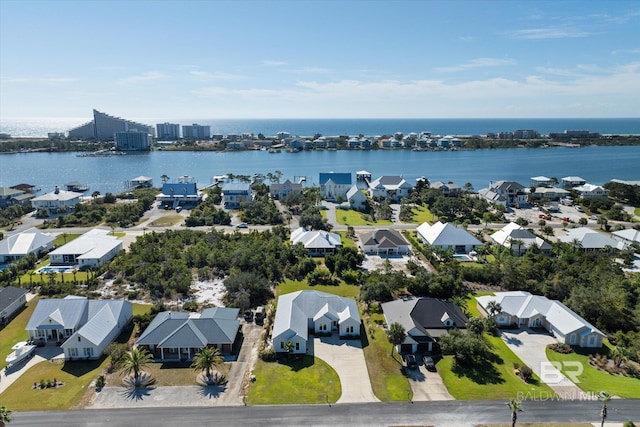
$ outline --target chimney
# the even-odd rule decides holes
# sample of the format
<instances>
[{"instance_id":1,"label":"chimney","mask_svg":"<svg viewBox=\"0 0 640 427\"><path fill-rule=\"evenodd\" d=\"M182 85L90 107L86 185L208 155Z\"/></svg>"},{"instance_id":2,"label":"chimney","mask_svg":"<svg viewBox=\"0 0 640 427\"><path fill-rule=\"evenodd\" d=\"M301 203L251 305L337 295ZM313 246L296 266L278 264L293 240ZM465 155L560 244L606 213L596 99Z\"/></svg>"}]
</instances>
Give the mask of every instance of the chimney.
<instances>
[{"instance_id":1,"label":"chimney","mask_svg":"<svg viewBox=\"0 0 640 427\"><path fill-rule=\"evenodd\" d=\"M56 184L54 191L55 194L59 194L60 190L58 186Z\"/></svg>"}]
</instances>

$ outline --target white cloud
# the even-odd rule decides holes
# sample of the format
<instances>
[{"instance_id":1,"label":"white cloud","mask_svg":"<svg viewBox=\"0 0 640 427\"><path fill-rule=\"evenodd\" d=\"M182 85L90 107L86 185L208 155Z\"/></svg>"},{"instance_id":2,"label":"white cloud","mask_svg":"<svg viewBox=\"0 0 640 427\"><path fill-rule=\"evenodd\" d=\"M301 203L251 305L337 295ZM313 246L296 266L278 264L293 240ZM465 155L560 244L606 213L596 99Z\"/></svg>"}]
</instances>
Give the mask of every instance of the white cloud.
<instances>
[{"instance_id":1,"label":"white cloud","mask_svg":"<svg viewBox=\"0 0 640 427\"><path fill-rule=\"evenodd\" d=\"M446 72L455 72L475 68L496 67L510 65L515 65L515 61L510 59L488 58L477 58L469 61L469 62L452 66L446 67L437 67L435 71Z\"/></svg>"},{"instance_id":2,"label":"white cloud","mask_svg":"<svg viewBox=\"0 0 640 427\"><path fill-rule=\"evenodd\" d=\"M217 72L196 71L192 71L188 74L200 80L212 81L219 80L236 80L244 78L243 76L231 73Z\"/></svg>"},{"instance_id":3,"label":"white cloud","mask_svg":"<svg viewBox=\"0 0 640 427\"><path fill-rule=\"evenodd\" d=\"M150 71L142 74L130 76L119 79L118 82L120 84L131 84L136 83L156 81L165 79L167 76L161 72L155 71Z\"/></svg>"},{"instance_id":4,"label":"white cloud","mask_svg":"<svg viewBox=\"0 0 640 427\"><path fill-rule=\"evenodd\" d=\"M286 65L287 63L282 61L268 60L263 60L261 64L262 66L269 67L277 67Z\"/></svg>"},{"instance_id":5,"label":"white cloud","mask_svg":"<svg viewBox=\"0 0 640 427\"><path fill-rule=\"evenodd\" d=\"M615 50L611 53L614 55L625 54L640 54L640 48L637 48L633 49L621 49Z\"/></svg>"},{"instance_id":6,"label":"white cloud","mask_svg":"<svg viewBox=\"0 0 640 427\"><path fill-rule=\"evenodd\" d=\"M575 28L565 27L547 27L545 28L537 28L517 30L505 33L508 37L519 39L549 39L572 38L579 38L591 35L589 32Z\"/></svg>"}]
</instances>

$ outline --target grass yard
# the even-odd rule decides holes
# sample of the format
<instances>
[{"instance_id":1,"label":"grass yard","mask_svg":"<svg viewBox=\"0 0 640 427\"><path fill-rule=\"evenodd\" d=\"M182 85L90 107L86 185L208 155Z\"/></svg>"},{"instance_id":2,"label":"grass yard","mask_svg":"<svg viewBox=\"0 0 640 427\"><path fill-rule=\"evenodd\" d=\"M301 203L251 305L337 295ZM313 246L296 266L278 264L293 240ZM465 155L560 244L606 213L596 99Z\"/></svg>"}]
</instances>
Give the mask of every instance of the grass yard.
<instances>
[{"instance_id":1,"label":"grass yard","mask_svg":"<svg viewBox=\"0 0 640 427\"><path fill-rule=\"evenodd\" d=\"M184 221L184 217L180 215L174 215L166 215L153 221L148 225L151 227L167 227L175 225L180 223Z\"/></svg>"},{"instance_id":2,"label":"grass yard","mask_svg":"<svg viewBox=\"0 0 640 427\"><path fill-rule=\"evenodd\" d=\"M313 290L338 295L344 297L357 298L359 291L359 287L354 285L349 285L341 281L340 286L322 285L311 286L305 281L296 281L288 279L278 285L276 291L276 296L295 292L301 290Z\"/></svg>"},{"instance_id":3,"label":"grass yard","mask_svg":"<svg viewBox=\"0 0 640 427\"><path fill-rule=\"evenodd\" d=\"M432 224L438 220L437 216L433 215L430 211L427 206L421 206L413 208L411 211L412 213L412 223L421 224L425 222Z\"/></svg>"},{"instance_id":4,"label":"grass yard","mask_svg":"<svg viewBox=\"0 0 640 427\"><path fill-rule=\"evenodd\" d=\"M391 356L391 345L388 340L382 325L384 318L381 309L372 309L367 313L361 313L365 327L366 335L363 339L363 348L369 376L374 394L382 401L407 401L413 394L408 380L401 372L402 364L398 355L394 351L394 357Z\"/></svg>"},{"instance_id":5,"label":"grass yard","mask_svg":"<svg viewBox=\"0 0 640 427\"><path fill-rule=\"evenodd\" d=\"M589 364L589 358L588 354L571 353L572 354L561 354L548 349L546 351L547 356L550 361L576 361L581 362L584 370L582 374L578 376L579 383L575 384L585 392L597 392L603 390L611 394L624 398L640 398L640 379L629 377L617 376L598 370ZM563 369L563 373L571 371ZM575 368L571 367L573 371L575 375Z\"/></svg>"},{"instance_id":6,"label":"grass yard","mask_svg":"<svg viewBox=\"0 0 640 427\"><path fill-rule=\"evenodd\" d=\"M471 368L453 366L453 356L445 356L438 364L438 369L449 392L456 399L462 400L515 399L520 394L545 392L553 396L553 391L545 384L540 382L534 374L534 383L525 383L513 373L513 363L518 363L521 367L524 363L508 348L501 338L485 334L484 338L489 344L492 354L485 364Z\"/></svg>"},{"instance_id":7,"label":"grass yard","mask_svg":"<svg viewBox=\"0 0 640 427\"><path fill-rule=\"evenodd\" d=\"M336 219L339 224L351 226L377 225L381 226L388 225L392 225L394 222L387 220L382 220L372 221L370 216L357 211L352 210L348 210L336 209Z\"/></svg>"},{"instance_id":8,"label":"grass yard","mask_svg":"<svg viewBox=\"0 0 640 427\"><path fill-rule=\"evenodd\" d=\"M151 363L142 370L149 374L155 381L154 386L191 386L196 385L196 378L199 373L190 367L190 362L166 362L162 363ZM124 373L120 371L115 371L107 376L107 386L114 386L116 387L123 386L123 381L125 377ZM227 375L230 369L230 364L225 364L218 369L222 374Z\"/></svg>"},{"instance_id":9,"label":"grass yard","mask_svg":"<svg viewBox=\"0 0 640 427\"><path fill-rule=\"evenodd\" d=\"M13 383L2 395L2 404L16 411L66 410L76 407L93 379L98 377L107 364L107 357L94 361L60 363L42 362L32 367ZM63 387L40 390L32 387L34 382L38 383L41 379L48 380L53 380L54 378L65 383Z\"/></svg>"},{"instance_id":10,"label":"grass yard","mask_svg":"<svg viewBox=\"0 0 640 427\"><path fill-rule=\"evenodd\" d=\"M636 207L634 210L634 215L638 217L640 217L640 207Z\"/></svg>"},{"instance_id":11,"label":"grass yard","mask_svg":"<svg viewBox=\"0 0 640 427\"><path fill-rule=\"evenodd\" d=\"M57 236L55 241L54 244L55 247L59 247L75 239L81 235L81 234L62 233Z\"/></svg>"},{"instance_id":12,"label":"grass yard","mask_svg":"<svg viewBox=\"0 0 640 427\"><path fill-rule=\"evenodd\" d=\"M35 297L31 301L27 303L26 307L9 323L5 327L0 330L0 369L3 369L6 365L5 357L12 351L11 347L19 341L24 341L28 339L28 333L24 330L38 302L39 297Z\"/></svg>"},{"instance_id":13,"label":"grass yard","mask_svg":"<svg viewBox=\"0 0 640 427\"><path fill-rule=\"evenodd\" d=\"M325 362L312 356L302 356L304 357L289 360L283 357L279 362L265 362L258 359L253 373L256 379L250 386L245 403L254 405L267 404L318 404L330 402L335 403L342 393L340 381L337 373Z\"/></svg>"},{"instance_id":14,"label":"grass yard","mask_svg":"<svg viewBox=\"0 0 640 427\"><path fill-rule=\"evenodd\" d=\"M338 234L340 234L343 246L343 247L348 248L352 248L357 249L357 245L355 241L348 237L347 236L347 232L345 231L338 231Z\"/></svg>"},{"instance_id":15,"label":"grass yard","mask_svg":"<svg viewBox=\"0 0 640 427\"><path fill-rule=\"evenodd\" d=\"M148 304L133 303L133 316L139 315L143 315L151 311L152 305Z\"/></svg>"}]
</instances>

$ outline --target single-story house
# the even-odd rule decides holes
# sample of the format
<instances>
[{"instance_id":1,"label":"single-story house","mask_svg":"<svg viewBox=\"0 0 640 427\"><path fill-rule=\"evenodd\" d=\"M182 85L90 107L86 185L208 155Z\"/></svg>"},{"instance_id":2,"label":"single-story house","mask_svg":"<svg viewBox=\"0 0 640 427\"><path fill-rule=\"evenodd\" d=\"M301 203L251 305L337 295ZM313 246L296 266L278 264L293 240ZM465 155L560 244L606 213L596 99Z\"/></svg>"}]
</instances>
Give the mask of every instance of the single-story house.
<instances>
[{"instance_id":1,"label":"single-story house","mask_svg":"<svg viewBox=\"0 0 640 427\"><path fill-rule=\"evenodd\" d=\"M408 196L409 192L413 189L413 185L409 184L402 176L382 176L369 183L368 191L371 198L389 198L394 201L398 201L403 198Z\"/></svg>"},{"instance_id":2,"label":"single-story house","mask_svg":"<svg viewBox=\"0 0 640 427\"><path fill-rule=\"evenodd\" d=\"M553 187L554 183L558 181L551 178L544 176L537 176L535 177L531 177L530 180L530 187Z\"/></svg>"},{"instance_id":3,"label":"single-story house","mask_svg":"<svg viewBox=\"0 0 640 427\"><path fill-rule=\"evenodd\" d=\"M606 335L574 312L559 301L549 299L543 296L533 295L525 291L511 291L509 292L496 292L494 297L490 295L477 297L477 305L480 312L485 316L489 315L488 305L492 300L500 304L502 311L494 316L498 326L535 327L542 327L553 333L558 340L562 343L581 347L600 348Z\"/></svg>"},{"instance_id":4,"label":"single-story house","mask_svg":"<svg viewBox=\"0 0 640 427\"><path fill-rule=\"evenodd\" d=\"M430 188L439 189L443 195L447 197L456 197L460 195L462 191L461 187L454 183L445 183L441 181L437 181L430 184Z\"/></svg>"},{"instance_id":5,"label":"single-story house","mask_svg":"<svg viewBox=\"0 0 640 427\"><path fill-rule=\"evenodd\" d=\"M203 196L198 191L195 182L182 181L184 182L172 183L163 183L161 194L156 195L156 200L163 204L176 208L181 205L196 204L200 202Z\"/></svg>"},{"instance_id":6,"label":"single-story house","mask_svg":"<svg viewBox=\"0 0 640 427\"><path fill-rule=\"evenodd\" d=\"M577 244L579 249L586 252L607 250L611 253L617 250L624 250L624 243L620 242L597 231L586 227L578 227L580 228L568 229L566 236L558 236L558 241L570 244L572 245Z\"/></svg>"},{"instance_id":7,"label":"single-story house","mask_svg":"<svg viewBox=\"0 0 640 427\"><path fill-rule=\"evenodd\" d=\"M15 261L20 259L33 252L39 258L41 252L51 250L56 239L52 234L42 232L36 228L33 227L20 233L12 235L0 241L0 264Z\"/></svg>"},{"instance_id":8,"label":"single-story house","mask_svg":"<svg viewBox=\"0 0 640 427\"><path fill-rule=\"evenodd\" d=\"M574 187L573 190L579 194L581 198L588 199L596 199L607 198L609 193L606 189L601 186L590 184L585 184L578 186Z\"/></svg>"},{"instance_id":9,"label":"single-story house","mask_svg":"<svg viewBox=\"0 0 640 427\"><path fill-rule=\"evenodd\" d=\"M362 190L357 187L357 185L353 185L346 194L347 201L348 201L352 209L361 210L365 208L367 204L367 197Z\"/></svg>"},{"instance_id":10,"label":"single-story house","mask_svg":"<svg viewBox=\"0 0 640 427\"><path fill-rule=\"evenodd\" d=\"M136 342L137 346L147 349L157 360L192 360L195 354L203 348L208 347L218 348L222 354L230 354L238 332L240 328L240 322L238 318L239 308L230 308L216 307L204 309L201 313L175 312L167 311L158 313Z\"/></svg>"},{"instance_id":11,"label":"single-story house","mask_svg":"<svg viewBox=\"0 0 640 427\"><path fill-rule=\"evenodd\" d=\"M283 183L274 183L270 185L270 194L272 198L277 199L281 199L285 197L291 193L297 193L301 192L302 188L302 184L298 184L294 183L288 179Z\"/></svg>"},{"instance_id":12,"label":"single-story house","mask_svg":"<svg viewBox=\"0 0 640 427\"><path fill-rule=\"evenodd\" d=\"M535 199L545 199L555 201L568 196L571 194L570 191L561 188L553 187L535 187L533 192L529 189L529 194L530 198Z\"/></svg>"},{"instance_id":13,"label":"single-story house","mask_svg":"<svg viewBox=\"0 0 640 427\"><path fill-rule=\"evenodd\" d=\"M484 198L489 202L502 205L506 207L519 205L527 202L527 193L524 186L516 182L502 180L495 182L491 182L488 188L482 189L478 191L478 194Z\"/></svg>"},{"instance_id":14,"label":"single-story house","mask_svg":"<svg viewBox=\"0 0 640 427\"><path fill-rule=\"evenodd\" d=\"M543 253L550 254L552 249L551 245L543 239L535 235L523 227L514 222L510 222L501 229L491 235L491 239L496 243L507 248L510 248L513 255L519 256L525 253L529 247L535 246Z\"/></svg>"},{"instance_id":15,"label":"single-story house","mask_svg":"<svg viewBox=\"0 0 640 427\"><path fill-rule=\"evenodd\" d=\"M0 325L3 325L9 321L26 303L26 296L29 290L12 286L7 286L5 287L0 287Z\"/></svg>"},{"instance_id":16,"label":"single-story house","mask_svg":"<svg viewBox=\"0 0 640 427\"><path fill-rule=\"evenodd\" d=\"M309 332L319 335L330 335L335 331L342 337L360 337L361 322L356 302L352 299L317 291L304 290L282 295L278 298L277 309L274 322L272 335L273 347L276 352L287 352L289 341L293 345L291 352L306 354L309 337Z\"/></svg>"},{"instance_id":17,"label":"single-story house","mask_svg":"<svg viewBox=\"0 0 640 427\"><path fill-rule=\"evenodd\" d=\"M332 172L328 173L319 173L319 185L322 196L327 200L337 200L339 197L346 198L346 194L352 185L352 173L337 173Z\"/></svg>"},{"instance_id":18,"label":"single-story house","mask_svg":"<svg viewBox=\"0 0 640 427\"><path fill-rule=\"evenodd\" d=\"M571 189L571 188L586 184L586 180L580 177L576 176L568 176L561 178L561 187L565 189Z\"/></svg>"},{"instance_id":19,"label":"single-story house","mask_svg":"<svg viewBox=\"0 0 640 427\"><path fill-rule=\"evenodd\" d=\"M36 209L48 210L50 212L54 213L61 209L72 208L81 202L82 194L77 192L61 190L56 186L54 191L34 198L31 201L32 206Z\"/></svg>"},{"instance_id":20,"label":"single-story house","mask_svg":"<svg viewBox=\"0 0 640 427\"><path fill-rule=\"evenodd\" d=\"M618 241L623 243L626 249L629 245L635 244L640 245L640 231L633 229L626 229L622 230L616 231L612 233L612 238Z\"/></svg>"},{"instance_id":21,"label":"single-story house","mask_svg":"<svg viewBox=\"0 0 640 427\"><path fill-rule=\"evenodd\" d=\"M104 265L116 256L119 252L123 250L123 245L121 240L114 236L110 235L108 230L98 229L93 229L64 245L56 249L49 253L50 263L54 265L77 265L80 269L85 268L98 267Z\"/></svg>"},{"instance_id":22,"label":"single-story house","mask_svg":"<svg viewBox=\"0 0 640 427\"><path fill-rule=\"evenodd\" d=\"M68 296L62 299L43 299L39 301L26 327L30 339L47 343L51 341L60 344L66 359L96 359L100 357L107 345L113 341L127 325L132 318L133 307L131 302L123 300L91 300L84 297Z\"/></svg>"},{"instance_id":23,"label":"single-story house","mask_svg":"<svg viewBox=\"0 0 640 427\"><path fill-rule=\"evenodd\" d=\"M403 343L398 346L397 351L401 353L432 352L436 349L437 340L452 329L466 330L467 316L453 303L443 300L427 297L409 297L380 304L387 324L400 323L407 334Z\"/></svg>"},{"instance_id":24,"label":"single-story house","mask_svg":"<svg viewBox=\"0 0 640 427\"><path fill-rule=\"evenodd\" d=\"M417 228L417 236L426 244L443 250L454 249L457 254L468 253L474 250L483 243L464 229L453 225L449 223L442 223L439 221L430 226L426 221Z\"/></svg>"},{"instance_id":25,"label":"single-story house","mask_svg":"<svg viewBox=\"0 0 640 427\"><path fill-rule=\"evenodd\" d=\"M222 203L225 208L230 209L235 209L239 208L241 203L253 201L253 194L249 183L237 182L230 182L228 183L223 183L222 188Z\"/></svg>"},{"instance_id":26,"label":"single-story house","mask_svg":"<svg viewBox=\"0 0 640 427\"><path fill-rule=\"evenodd\" d=\"M337 233L333 233L322 230L307 230L304 226L292 231L290 239L292 245L301 244L305 247L311 255L323 255L327 253L333 253L342 246L341 236Z\"/></svg>"},{"instance_id":27,"label":"single-story house","mask_svg":"<svg viewBox=\"0 0 640 427\"><path fill-rule=\"evenodd\" d=\"M393 229L382 229L364 233L360 237L360 242L364 252L367 254L380 255L400 255L409 253L409 244L403 236L397 231Z\"/></svg>"}]
</instances>

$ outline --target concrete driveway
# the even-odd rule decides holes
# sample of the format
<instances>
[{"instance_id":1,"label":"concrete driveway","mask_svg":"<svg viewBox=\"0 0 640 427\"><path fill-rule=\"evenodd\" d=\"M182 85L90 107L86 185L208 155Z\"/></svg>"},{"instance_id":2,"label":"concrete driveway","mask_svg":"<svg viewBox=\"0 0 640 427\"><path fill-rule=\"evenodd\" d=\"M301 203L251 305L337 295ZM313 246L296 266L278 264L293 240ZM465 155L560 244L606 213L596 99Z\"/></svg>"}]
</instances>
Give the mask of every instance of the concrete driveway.
<instances>
[{"instance_id":1,"label":"concrete driveway","mask_svg":"<svg viewBox=\"0 0 640 427\"><path fill-rule=\"evenodd\" d=\"M521 330L504 330L500 332L500 336L510 349L521 359L523 363L530 367L534 373L563 399L578 399L587 398L586 394L570 380L554 367L549 361L546 355L546 345L558 342L555 338L545 333L539 333L526 329ZM576 373L581 367L575 367Z\"/></svg>"},{"instance_id":2,"label":"concrete driveway","mask_svg":"<svg viewBox=\"0 0 640 427\"><path fill-rule=\"evenodd\" d=\"M430 401L455 400L449 393L438 373L427 370L421 360L417 369L406 369L405 371L409 380L409 383L413 392L413 401Z\"/></svg>"},{"instance_id":3,"label":"concrete driveway","mask_svg":"<svg viewBox=\"0 0 640 427\"><path fill-rule=\"evenodd\" d=\"M329 364L337 373L341 382L342 394L337 403L379 402L372 389L362 347L360 340L340 340L336 333L329 337L316 337L313 342L312 354Z\"/></svg>"},{"instance_id":4,"label":"concrete driveway","mask_svg":"<svg viewBox=\"0 0 640 427\"><path fill-rule=\"evenodd\" d=\"M0 374L0 395L14 382L31 367L41 362L56 359L64 360L62 348L55 346L36 347L36 352L34 356L15 365L9 368L5 368Z\"/></svg>"}]
</instances>

